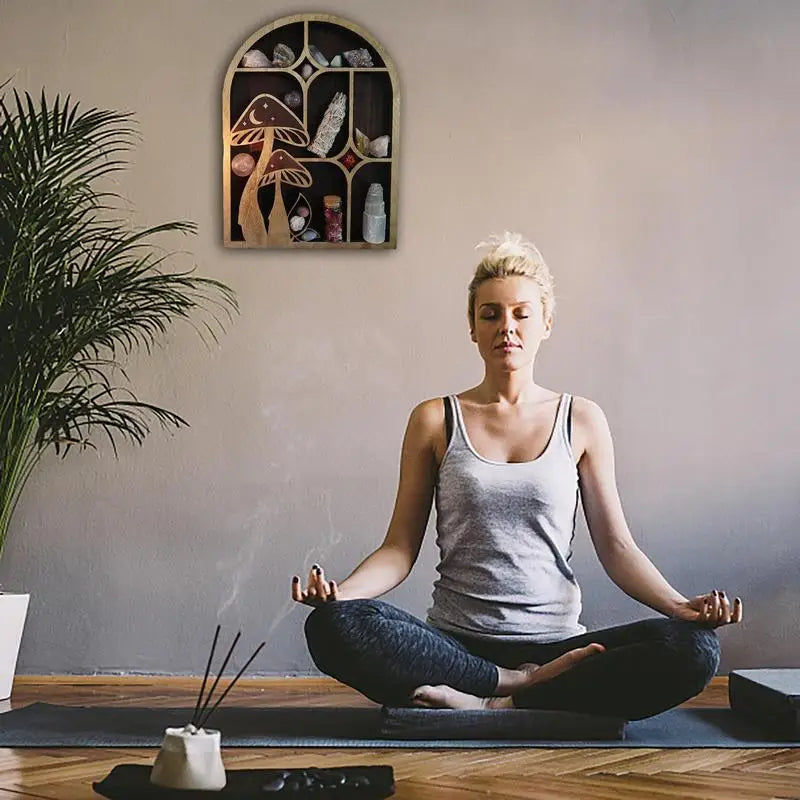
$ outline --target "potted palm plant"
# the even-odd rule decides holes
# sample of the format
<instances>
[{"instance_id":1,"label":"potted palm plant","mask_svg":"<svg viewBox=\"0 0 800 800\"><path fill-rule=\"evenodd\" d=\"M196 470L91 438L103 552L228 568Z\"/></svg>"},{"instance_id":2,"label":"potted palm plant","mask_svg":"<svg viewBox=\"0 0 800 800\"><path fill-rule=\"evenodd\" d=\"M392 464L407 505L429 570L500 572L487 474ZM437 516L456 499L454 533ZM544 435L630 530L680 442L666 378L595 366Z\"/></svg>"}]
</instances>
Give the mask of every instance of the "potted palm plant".
<instances>
[{"instance_id":1,"label":"potted palm plant","mask_svg":"<svg viewBox=\"0 0 800 800\"><path fill-rule=\"evenodd\" d=\"M173 322L202 314L202 325L193 325L205 342L207 333L212 339L238 309L234 292L219 281L165 268L173 253L156 248L152 238L165 232L193 233L197 226L184 220L136 230L118 217L118 194L108 191L107 176L127 167L125 156L139 138L132 114L94 108L83 112L69 97L48 102L44 92L38 100L14 90L13 99L0 93L0 558L8 535L13 514L23 488L42 455L50 448L63 457L74 447L94 447L98 433L109 440L116 457L118 439L141 444L153 420L165 427L188 425L177 413L138 400L129 388L114 384L129 382L123 366L125 358L137 347L151 348ZM25 593L0 592L0 699L9 698L29 596Z\"/></svg>"}]
</instances>

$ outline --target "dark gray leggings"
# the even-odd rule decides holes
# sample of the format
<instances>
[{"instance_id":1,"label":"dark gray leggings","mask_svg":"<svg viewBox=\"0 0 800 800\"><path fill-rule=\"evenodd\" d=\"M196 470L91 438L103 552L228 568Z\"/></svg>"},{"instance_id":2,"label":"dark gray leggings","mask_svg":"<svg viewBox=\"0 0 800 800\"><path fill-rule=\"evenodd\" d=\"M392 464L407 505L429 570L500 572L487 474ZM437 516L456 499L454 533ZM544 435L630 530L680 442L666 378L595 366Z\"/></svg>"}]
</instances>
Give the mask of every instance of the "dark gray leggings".
<instances>
[{"instance_id":1,"label":"dark gray leggings","mask_svg":"<svg viewBox=\"0 0 800 800\"><path fill-rule=\"evenodd\" d=\"M717 671L720 645L714 631L698 624L661 617L639 621L544 644L492 642L448 634L381 600L353 600L328 603L311 611L304 628L310 653L317 668L379 703L391 706L409 706L412 691L422 684L444 684L479 697L493 696L499 676L495 665L513 669L526 662L543 664L572 649L596 642L607 648L553 679L518 692L512 698L519 708L557 709L634 719L651 716L677 705L701 692Z\"/></svg>"}]
</instances>

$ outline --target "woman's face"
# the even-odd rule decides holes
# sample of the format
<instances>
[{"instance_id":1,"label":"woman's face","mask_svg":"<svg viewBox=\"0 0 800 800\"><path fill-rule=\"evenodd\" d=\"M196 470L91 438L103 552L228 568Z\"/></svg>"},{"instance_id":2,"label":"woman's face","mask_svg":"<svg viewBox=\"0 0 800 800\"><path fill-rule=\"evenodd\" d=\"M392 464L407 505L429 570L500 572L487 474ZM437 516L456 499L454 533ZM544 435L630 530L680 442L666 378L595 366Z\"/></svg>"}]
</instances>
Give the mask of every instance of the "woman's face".
<instances>
[{"instance_id":1,"label":"woman's face","mask_svg":"<svg viewBox=\"0 0 800 800\"><path fill-rule=\"evenodd\" d=\"M505 370L515 370L532 363L542 340L549 337L553 319L545 320L539 287L533 279L515 276L486 280L478 287L475 299L475 309L471 339L477 344L480 355L488 366L492 365Z\"/></svg>"}]
</instances>

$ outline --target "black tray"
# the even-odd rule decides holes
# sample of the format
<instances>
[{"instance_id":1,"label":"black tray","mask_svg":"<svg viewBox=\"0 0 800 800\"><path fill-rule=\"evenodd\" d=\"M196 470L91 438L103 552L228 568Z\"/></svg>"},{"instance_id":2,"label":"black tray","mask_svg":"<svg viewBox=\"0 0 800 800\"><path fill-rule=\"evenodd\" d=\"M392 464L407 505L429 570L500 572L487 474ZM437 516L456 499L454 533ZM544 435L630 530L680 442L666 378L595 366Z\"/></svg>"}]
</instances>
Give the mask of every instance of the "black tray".
<instances>
[{"instance_id":1,"label":"black tray","mask_svg":"<svg viewBox=\"0 0 800 800\"><path fill-rule=\"evenodd\" d=\"M252 800L256 798L267 800L272 797L311 798L315 800L340 800L352 798L367 800L379 800L395 793L392 766L359 766L316 768L226 770L227 784L221 791L171 789L150 784L151 765L123 764L117 766L101 781L92 783L95 792L112 800L176 800L205 800L212 797ZM312 786L294 789L285 784L280 790L274 788L283 778L288 784L294 776L312 778ZM344 783L334 786L322 786L318 781L323 777L330 784L333 772L344 776ZM265 790L267 785L272 785L273 789Z\"/></svg>"}]
</instances>

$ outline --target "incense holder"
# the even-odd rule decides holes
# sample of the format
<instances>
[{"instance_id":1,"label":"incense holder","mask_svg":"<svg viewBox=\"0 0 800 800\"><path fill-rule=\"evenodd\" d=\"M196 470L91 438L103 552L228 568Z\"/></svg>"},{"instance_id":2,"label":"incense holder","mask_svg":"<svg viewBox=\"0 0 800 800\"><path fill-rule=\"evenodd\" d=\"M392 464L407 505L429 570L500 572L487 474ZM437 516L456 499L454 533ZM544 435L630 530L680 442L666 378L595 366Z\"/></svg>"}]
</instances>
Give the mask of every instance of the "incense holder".
<instances>
[{"instance_id":1,"label":"incense holder","mask_svg":"<svg viewBox=\"0 0 800 800\"><path fill-rule=\"evenodd\" d=\"M163 787L190 790L220 790L226 786L226 776L220 750L221 736L220 731L216 730L197 729L191 724L183 728L166 728L164 739L150 775L150 782Z\"/></svg>"}]
</instances>

